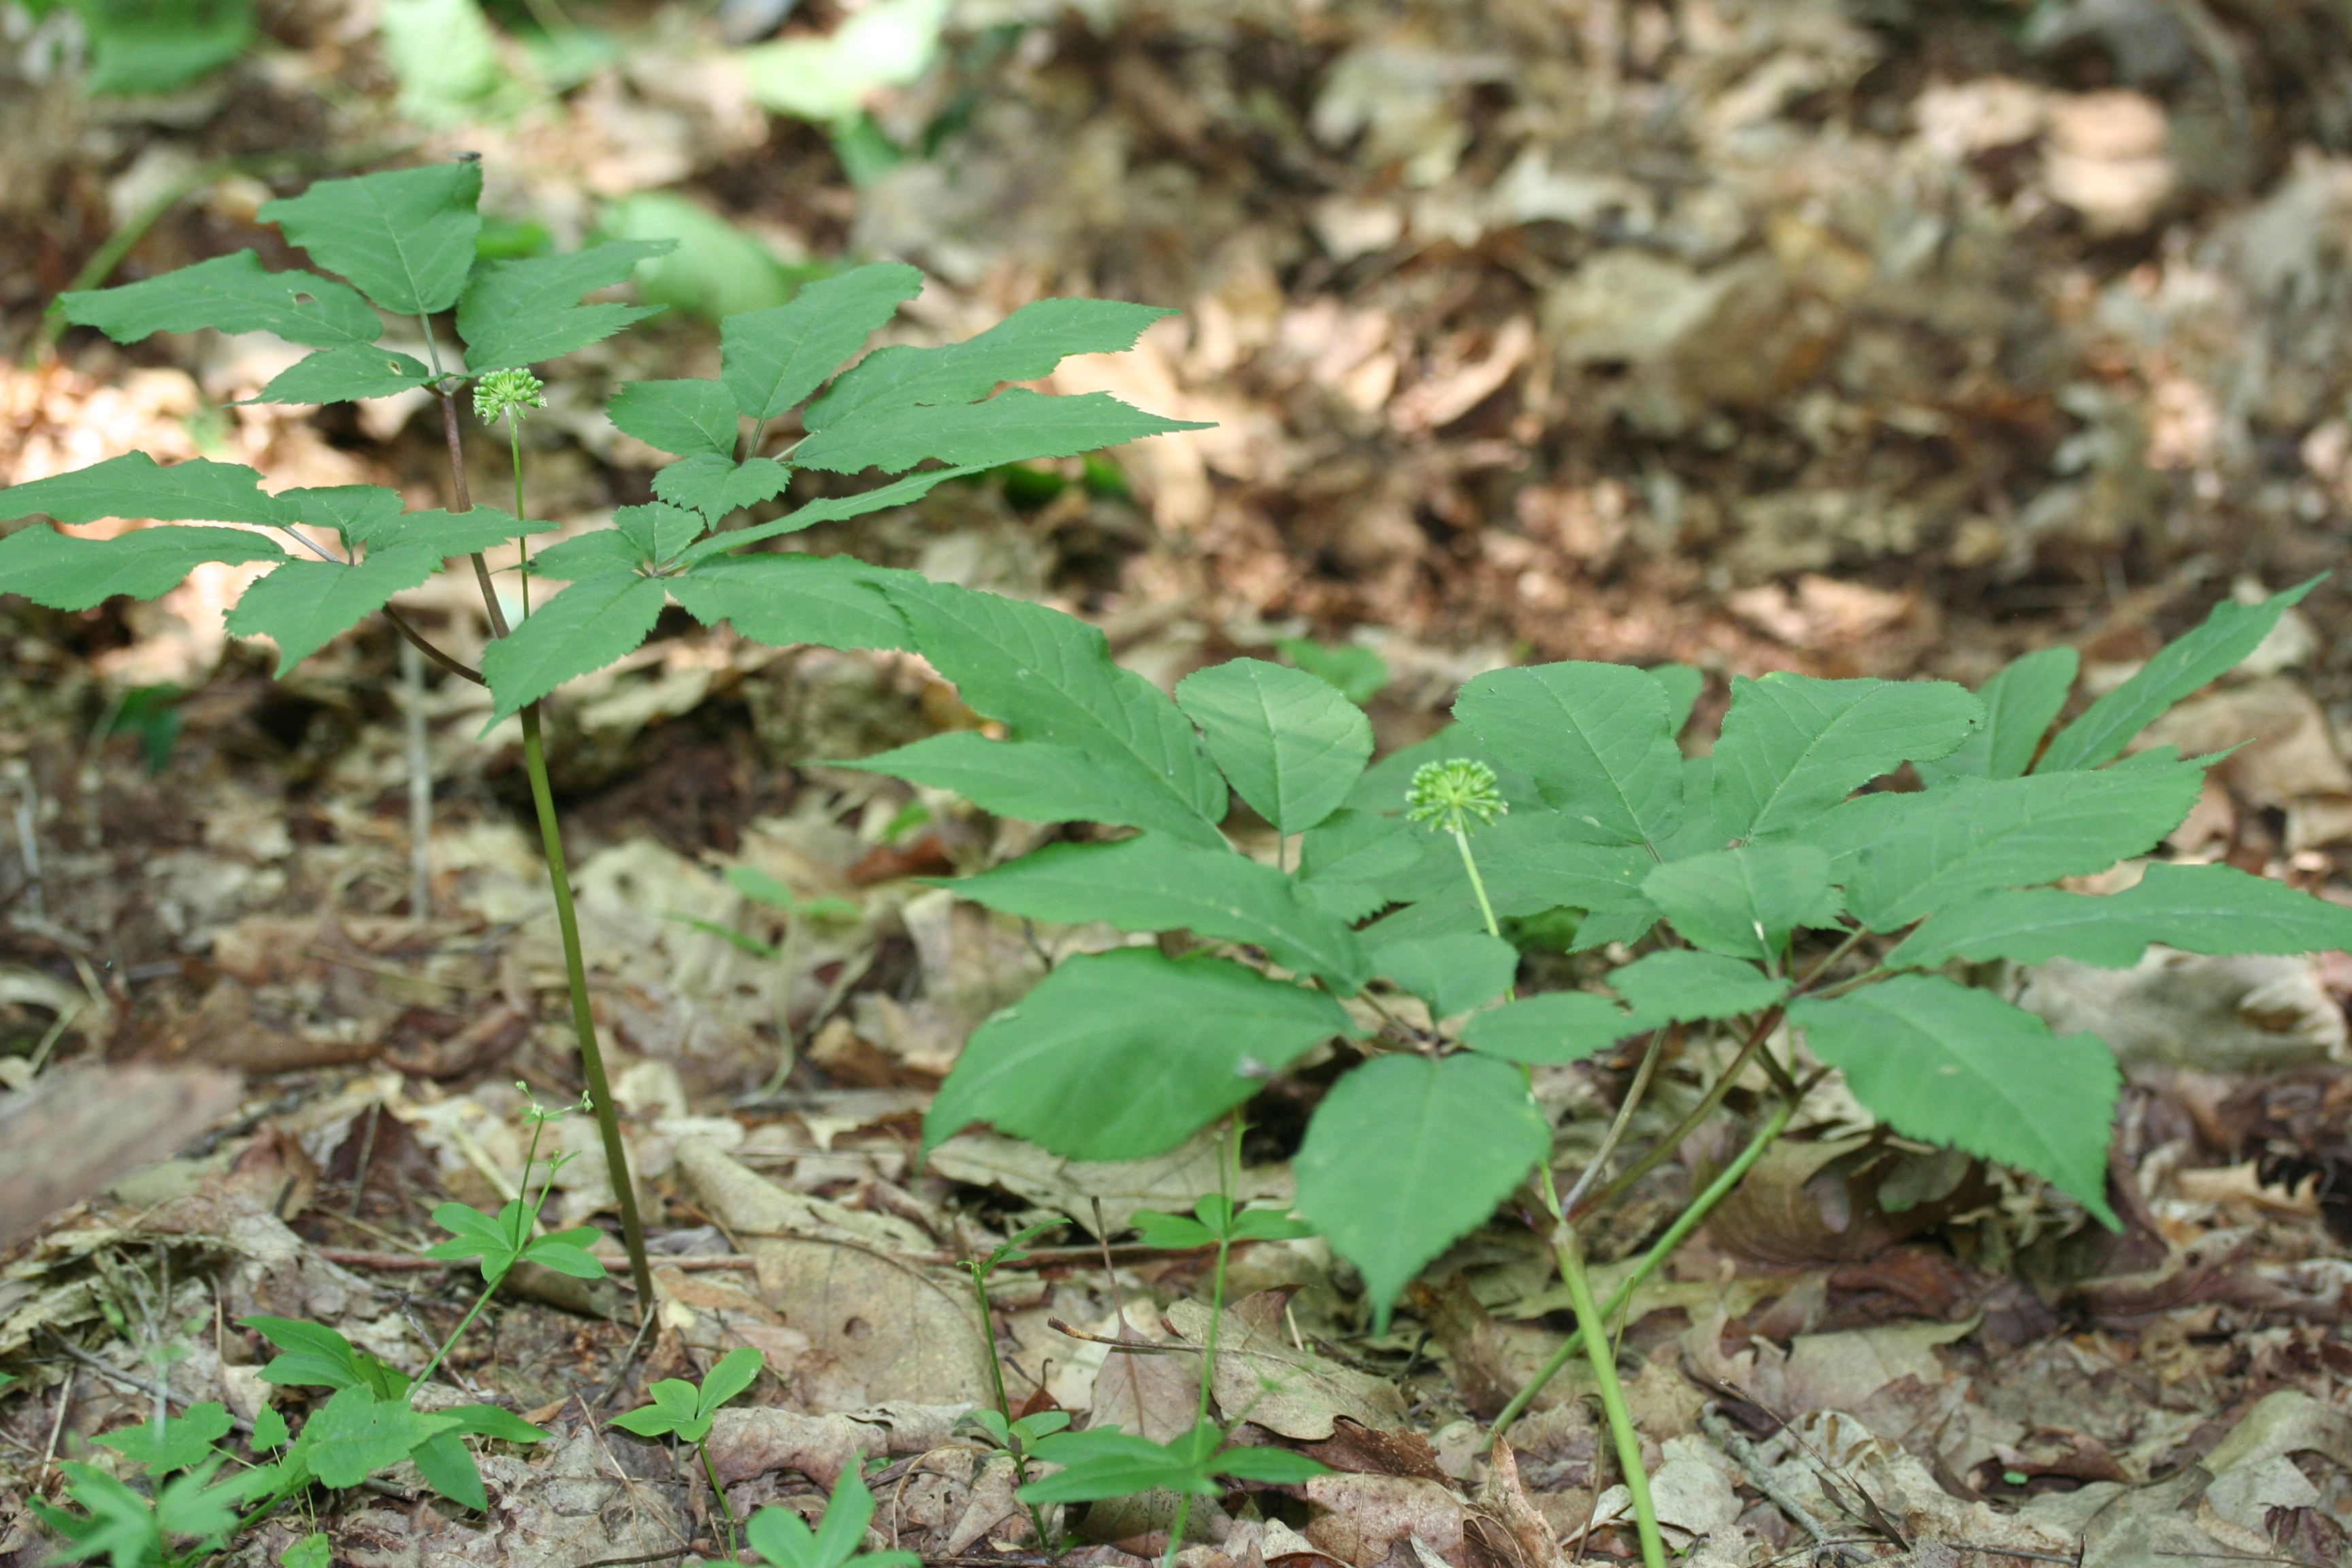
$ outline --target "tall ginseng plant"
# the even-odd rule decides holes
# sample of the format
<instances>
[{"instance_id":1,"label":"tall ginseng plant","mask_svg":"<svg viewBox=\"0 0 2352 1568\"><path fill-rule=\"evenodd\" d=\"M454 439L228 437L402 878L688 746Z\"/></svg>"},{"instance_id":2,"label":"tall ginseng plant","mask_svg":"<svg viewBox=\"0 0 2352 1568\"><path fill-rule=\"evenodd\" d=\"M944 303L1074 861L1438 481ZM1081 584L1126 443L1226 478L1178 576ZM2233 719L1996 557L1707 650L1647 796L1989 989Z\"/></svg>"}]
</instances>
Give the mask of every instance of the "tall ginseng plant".
<instances>
[{"instance_id":1,"label":"tall ginseng plant","mask_svg":"<svg viewBox=\"0 0 2352 1568\"><path fill-rule=\"evenodd\" d=\"M478 258L479 163L460 161L325 182L259 211L325 272L266 269L249 249L122 287L64 295L65 316L127 343L159 331L267 331L315 350L269 383L256 401L313 405L425 389L436 397L450 458L451 507L407 511L396 490L361 485L265 492L253 468L201 458L163 466L140 451L0 492L0 520L42 513L68 526L116 519L207 524L140 529L102 540L28 525L0 540L0 589L59 610L90 610L112 595L158 596L202 563L270 563L227 616L230 631L275 640L280 672L374 613L448 673L488 687L496 721L516 714L565 955L572 1020L643 1305L653 1299L640 1219L589 1002L583 961L542 744L539 700L563 681L608 665L641 645L667 603L757 640L854 647L910 647L886 585L908 575L847 559L750 547L815 524L912 501L943 480L1026 459L1072 456L1183 426L1098 394L1058 397L1000 385L1044 377L1067 354L1124 351L1163 310L1080 298L1038 300L971 340L938 348L885 347L835 374L923 284L915 268L875 262L808 285L787 305L725 319L719 376L623 384L607 408L614 425L678 458L656 475L656 504L620 508L611 523L549 548L524 569L570 585L554 594L503 595L482 552L555 526L527 516L517 422L539 403L538 367L654 312L583 297L619 284L670 242L629 241L516 261ZM453 559L468 558L494 637L478 671L429 641L388 603ZM517 467L512 512L472 503L459 437L468 390L478 418L505 420ZM855 474L870 468L905 478L854 496L813 502L758 526L725 529L730 514L782 495L797 468ZM423 334L425 361L380 344L393 322ZM797 408L804 437L770 456L771 432ZM452 310L462 359L434 319Z\"/></svg>"},{"instance_id":2,"label":"tall ginseng plant","mask_svg":"<svg viewBox=\"0 0 2352 1568\"><path fill-rule=\"evenodd\" d=\"M1297 1208L1361 1274L1377 1321L1423 1265L1516 1194L1548 1241L1580 1330L1495 1424L1498 1434L1571 1355L1588 1356L1650 1564L1664 1553L1614 1358L1612 1321L1787 1124L1811 1080L1799 1042L1893 1131L2026 1171L2111 1226L2105 1163L2120 1078L2109 1047L2090 1033L2063 1035L1977 982L1996 960L2131 965L2155 942L2197 953L2298 952L2352 945L2352 911L2229 866L2150 862L2128 889L2099 896L2052 885L2154 853L2198 798L2210 759L2128 746L2155 718L2244 658L2310 584L2252 605L2229 602L2053 734L2077 673L2070 647L2027 655L1974 693L1950 682L1738 677L1711 755L1683 752L1699 672L1575 661L1486 673L1462 689L1451 730L1371 766L1368 719L1337 689L1306 672L1244 658L1191 673L1168 695L1110 660L1101 632L1055 610L946 585L896 578L885 586L919 650L1005 738L957 731L860 763L1033 821L1091 820L1133 832L1051 846L951 885L1007 915L1192 936L1068 958L971 1037L929 1115L930 1142L981 1121L1073 1159L1132 1160L1175 1148L1336 1037L1349 1041L1297 1152ZM1712 1076L1679 1124L1617 1168L1605 1151L1563 1182L1529 1071L1588 1058L1630 1039L1643 1050L1635 1089L1675 1041ZM1585 1221L1666 1157L1745 1080L1761 1101L1751 1136L1653 1243L1606 1303L1594 1300L1579 1235ZM1567 929L1571 951L1623 951L1593 988L1519 994L1519 943ZM1227 818L1234 795L1261 819L1251 855Z\"/></svg>"}]
</instances>

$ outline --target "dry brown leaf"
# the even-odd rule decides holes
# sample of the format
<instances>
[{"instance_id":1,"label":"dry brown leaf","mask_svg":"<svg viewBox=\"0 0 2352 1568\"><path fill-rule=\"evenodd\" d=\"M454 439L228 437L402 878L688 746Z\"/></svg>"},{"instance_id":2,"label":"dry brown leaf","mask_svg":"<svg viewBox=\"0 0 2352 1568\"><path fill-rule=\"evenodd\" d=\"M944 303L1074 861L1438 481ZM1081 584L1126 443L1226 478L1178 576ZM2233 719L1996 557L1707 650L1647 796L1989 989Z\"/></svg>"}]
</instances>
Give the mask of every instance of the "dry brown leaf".
<instances>
[{"instance_id":1,"label":"dry brown leaf","mask_svg":"<svg viewBox=\"0 0 2352 1568\"><path fill-rule=\"evenodd\" d=\"M1262 1291L1226 1308L1220 1323L1213 1393L1228 1421L1246 1420L1293 1440L1317 1440L1330 1437L1341 1415L1370 1427L1392 1428L1406 1424L1405 1403L1392 1383L1341 1366L1291 1342L1283 1319L1284 1292ZM1189 1300L1172 1304L1167 1314L1170 1326L1188 1342L1203 1345L1210 1319L1206 1305Z\"/></svg>"}]
</instances>

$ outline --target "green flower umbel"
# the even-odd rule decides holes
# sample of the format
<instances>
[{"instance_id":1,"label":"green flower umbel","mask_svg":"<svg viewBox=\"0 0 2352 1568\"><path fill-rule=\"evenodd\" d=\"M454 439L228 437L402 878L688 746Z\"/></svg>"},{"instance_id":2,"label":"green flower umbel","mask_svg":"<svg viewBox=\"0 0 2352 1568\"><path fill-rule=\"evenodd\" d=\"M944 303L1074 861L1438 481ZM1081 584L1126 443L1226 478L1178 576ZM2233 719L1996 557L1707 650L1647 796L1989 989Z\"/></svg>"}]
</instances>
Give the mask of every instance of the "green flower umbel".
<instances>
[{"instance_id":1,"label":"green flower umbel","mask_svg":"<svg viewBox=\"0 0 2352 1568\"><path fill-rule=\"evenodd\" d=\"M1508 811L1492 768L1482 763L1465 758L1423 763L1415 772L1407 791L1408 816L1416 822L1428 822L1454 837L1490 935L1499 936L1499 928L1467 841L1472 826L1484 826Z\"/></svg>"},{"instance_id":2,"label":"green flower umbel","mask_svg":"<svg viewBox=\"0 0 2352 1568\"><path fill-rule=\"evenodd\" d=\"M492 372L478 380L474 392L474 405L478 417L488 425L522 409L547 406L541 382L527 369L508 369Z\"/></svg>"}]
</instances>

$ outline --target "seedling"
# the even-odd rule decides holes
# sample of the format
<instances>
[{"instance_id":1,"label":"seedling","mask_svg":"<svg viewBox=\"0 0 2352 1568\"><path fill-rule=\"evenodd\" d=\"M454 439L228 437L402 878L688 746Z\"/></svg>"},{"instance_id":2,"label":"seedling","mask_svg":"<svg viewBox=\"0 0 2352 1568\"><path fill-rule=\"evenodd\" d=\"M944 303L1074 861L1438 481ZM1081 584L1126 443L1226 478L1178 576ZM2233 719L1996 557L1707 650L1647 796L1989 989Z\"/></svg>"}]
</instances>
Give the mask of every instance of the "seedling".
<instances>
[{"instance_id":1,"label":"seedling","mask_svg":"<svg viewBox=\"0 0 2352 1568\"><path fill-rule=\"evenodd\" d=\"M1068 1426L1067 1414L1052 1410L1014 1420L1005 1386L992 1310L987 1296L987 1280L1000 1266L1026 1258L1025 1245L1040 1235L1058 1227L1058 1220L1029 1226L992 1249L984 1258L966 1260L962 1265L971 1283L983 1351L991 1374L996 1408L973 1410L967 1417L1013 1458L1018 1481L1027 1483L1035 1440ZM1040 1549L1051 1551L1057 1547L1040 1506L1031 1501L1029 1510Z\"/></svg>"},{"instance_id":2,"label":"seedling","mask_svg":"<svg viewBox=\"0 0 2352 1568\"><path fill-rule=\"evenodd\" d=\"M875 1512L875 1500L855 1462L845 1466L830 1497L819 1526L814 1532L793 1510L775 1505L765 1506L752 1515L747 1532L751 1548L770 1568L919 1568L921 1559L910 1551L862 1552L866 1530Z\"/></svg>"},{"instance_id":3,"label":"seedling","mask_svg":"<svg viewBox=\"0 0 2352 1568\"><path fill-rule=\"evenodd\" d=\"M695 1445L714 1497L729 1531L730 1555L735 1550L739 1526L710 1458L706 1439L718 1409L752 1385L762 1367L762 1357L756 1348L740 1347L721 1357L707 1373L698 1386L678 1379L659 1379L648 1391L653 1403L614 1416L612 1424L644 1437L672 1435Z\"/></svg>"}]
</instances>

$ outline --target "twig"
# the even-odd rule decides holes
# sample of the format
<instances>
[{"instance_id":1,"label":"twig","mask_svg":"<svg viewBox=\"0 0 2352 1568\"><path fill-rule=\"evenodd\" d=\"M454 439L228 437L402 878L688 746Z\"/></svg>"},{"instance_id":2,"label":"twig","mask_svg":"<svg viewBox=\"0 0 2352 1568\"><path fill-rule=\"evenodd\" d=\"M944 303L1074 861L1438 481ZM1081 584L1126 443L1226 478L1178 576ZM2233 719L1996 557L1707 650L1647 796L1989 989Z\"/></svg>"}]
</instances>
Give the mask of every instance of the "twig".
<instances>
[{"instance_id":1,"label":"twig","mask_svg":"<svg viewBox=\"0 0 2352 1568\"><path fill-rule=\"evenodd\" d=\"M1201 1353L1202 1347L1184 1343L1162 1343L1107 1337L1076 1329L1057 1318L1048 1318L1047 1326L1066 1337L1085 1342L1110 1346L1129 1353L1157 1354L1161 1353Z\"/></svg>"},{"instance_id":2,"label":"twig","mask_svg":"<svg viewBox=\"0 0 2352 1568\"><path fill-rule=\"evenodd\" d=\"M595 1401L595 1408L603 1408L611 1403L636 1360L657 1316L649 1303L647 1309L642 1315L638 1329L610 1380Z\"/></svg>"},{"instance_id":3,"label":"twig","mask_svg":"<svg viewBox=\"0 0 2352 1568\"><path fill-rule=\"evenodd\" d=\"M426 638L397 611L388 604L381 607L381 613L408 644L449 672L478 685L487 685L486 679L478 671L459 661Z\"/></svg>"},{"instance_id":4,"label":"twig","mask_svg":"<svg viewBox=\"0 0 2352 1568\"><path fill-rule=\"evenodd\" d=\"M1701 1430L1738 1467L1747 1481L1814 1541L1819 1548L1834 1552L1840 1562L1851 1563L1866 1561L1864 1554L1833 1540L1827 1529L1763 1462L1751 1443L1730 1425L1712 1401L1704 1407L1697 1421Z\"/></svg>"},{"instance_id":5,"label":"twig","mask_svg":"<svg viewBox=\"0 0 2352 1568\"><path fill-rule=\"evenodd\" d=\"M58 1408L41 1465L36 1475L47 1475L54 1470L57 1451L76 1385L77 1370L69 1367L61 1388Z\"/></svg>"}]
</instances>

